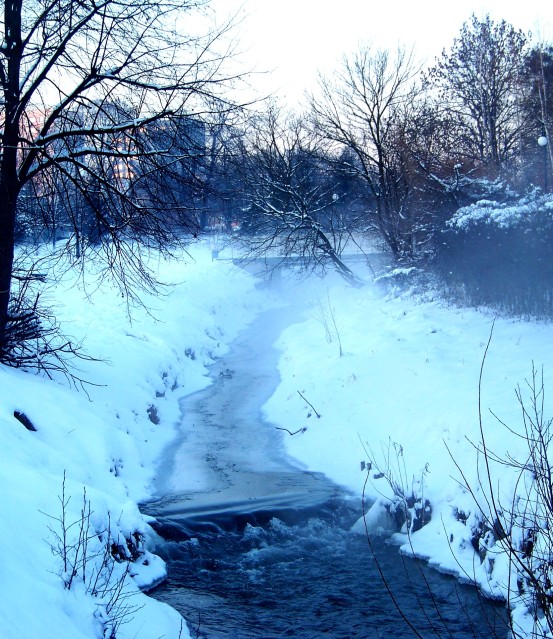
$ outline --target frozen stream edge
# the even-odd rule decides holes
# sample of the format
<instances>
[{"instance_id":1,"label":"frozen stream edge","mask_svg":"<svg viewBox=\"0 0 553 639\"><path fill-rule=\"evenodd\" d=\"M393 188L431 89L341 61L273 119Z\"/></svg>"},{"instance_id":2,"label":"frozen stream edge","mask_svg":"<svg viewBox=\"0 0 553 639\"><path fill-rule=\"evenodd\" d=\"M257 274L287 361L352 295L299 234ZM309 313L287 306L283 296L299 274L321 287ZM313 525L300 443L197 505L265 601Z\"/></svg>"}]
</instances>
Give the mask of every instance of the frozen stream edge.
<instances>
[{"instance_id":1,"label":"frozen stream edge","mask_svg":"<svg viewBox=\"0 0 553 639\"><path fill-rule=\"evenodd\" d=\"M324 510L326 504L350 497L345 489L338 487L321 473L307 472L285 453L283 438L289 436L264 419L261 408L279 385L278 362L281 354L273 345L286 327L301 319L300 308L282 307L263 312L231 343L229 352L210 366L211 386L181 399L182 420L175 440L162 455L155 487L154 501L142 505L142 511L157 518L160 523L159 532L166 538L192 537L198 533L232 529L251 523L300 511L305 512ZM353 497L352 504L361 509L360 497ZM295 424L289 424L290 431L295 431Z\"/></svg>"},{"instance_id":2,"label":"frozen stream edge","mask_svg":"<svg viewBox=\"0 0 553 639\"><path fill-rule=\"evenodd\" d=\"M142 511L162 520L163 524L180 528L202 528L218 522L223 526L231 520L264 512L278 513L287 510L311 509L345 493L322 474L304 471L286 455L282 441L283 433L264 420L261 408L279 384L278 363L280 353L272 346L282 331L299 316L298 308L278 307L261 313L235 340L226 356L216 361L210 368L211 385L182 399L180 403L182 418L176 439L162 456L155 485L154 501L142 505Z\"/></svg>"}]
</instances>

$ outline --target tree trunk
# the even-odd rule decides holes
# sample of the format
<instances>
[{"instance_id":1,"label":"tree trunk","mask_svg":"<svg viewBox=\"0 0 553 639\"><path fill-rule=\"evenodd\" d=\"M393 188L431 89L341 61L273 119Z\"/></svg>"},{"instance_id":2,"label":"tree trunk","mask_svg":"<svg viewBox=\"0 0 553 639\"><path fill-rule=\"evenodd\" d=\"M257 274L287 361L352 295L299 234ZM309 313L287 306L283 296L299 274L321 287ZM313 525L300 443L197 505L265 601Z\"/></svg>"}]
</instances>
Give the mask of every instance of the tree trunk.
<instances>
[{"instance_id":1,"label":"tree trunk","mask_svg":"<svg viewBox=\"0 0 553 639\"><path fill-rule=\"evenodd\" d=\"M320 243L320 247L325 255L330 258L330 259L342 277L351 284L355 285L359 283L355 275L344 263L340 258L326 235L319 229L316 230L317 236Z\"/></svg>"},{"instance_id":2,"label":"tree trunk","mask_svg":"<svg viewBox=\"0 0 553 639\"><path fill-rule=\"evenodd\" d=\"M2 155L0 165L0 333L0 350L5 342L14 255L15 222L17 203L20 187L18 172L18 160L20 109L20 73L23 48L21 36L21 0L14 0L5 3L5 38L4 53L6 64L2 69L2 84L4 89L5 119L2 143Z\"/></svg>"},{"instance_id":3,"label":"tree trunk","mask_svg":"<svg viewBox=\"0 0 553 639\"><path fill-rule=\"evenodd\" d=\"M1 165L0 188L0 304L0 351L4 345L7 323L14 255L15 218L17 191L17 178L12 184L5 174L6 157Z\"/></svg>"}]
</instances>

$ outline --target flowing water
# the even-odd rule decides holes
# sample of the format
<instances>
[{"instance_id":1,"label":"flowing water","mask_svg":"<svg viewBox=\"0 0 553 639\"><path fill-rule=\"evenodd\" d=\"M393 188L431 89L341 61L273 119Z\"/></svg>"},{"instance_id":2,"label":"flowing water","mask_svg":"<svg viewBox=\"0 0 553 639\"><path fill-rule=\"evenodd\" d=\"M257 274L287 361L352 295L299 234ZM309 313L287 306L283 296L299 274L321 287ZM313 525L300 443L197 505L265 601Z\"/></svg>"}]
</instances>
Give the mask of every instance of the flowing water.
<instances>
[{"instance_id":1,"label":"flowing water","mask_svg":"<svg viewBox=\"0 0 553 639\"><path fill-rule=\"evenodd\" d=\"M157 500L143 505L143 511L157 517L160 541L156 550L168 563L168 580L150 594L179 610L188 621L192 637L210 639L344 638L446 637L452 639L507 637L504 606L482 599L475 589L428 568L424 563L402 557L396 548L380 538L369 540L349 530L361 513L361 502L330 482L323 474L305 472L284 455L282 433L264 421L260 408L278 384L278 353L270 347L282 329L291 322L288 309L266 312L237 339L228 355L211 367L212 386L182 400L183 419L178 440L166 454L157 479Z\"/></svg>"},{"instance_id":2,"label":"flowing water","mask_svg":"<svg viewBox=\"0 0 553 639\"><path fill-rule=\"evenodd\" d=\"M389 546L381 539L372 539L371 549L363 536L349 532L345 512L330 513L328 506L325 513L286 523L277 517L262 525L247 524L238 530L196 534L187 540L165 542L160 549L169 566L169 579L152 595L178 609L188 621L192 636L209 639L271 639L290 637L313 639L325 636L336 639L357 638L401 638L417 636L410 623L422 637L447 637L455 639L507 637L504 606L483 600L474 588L459 584L455 579L433 571L420 562L400 557L397 547ZM387 591L384 579L392 591L403 614L398 611Z\"/></svg>"}]
</instances>

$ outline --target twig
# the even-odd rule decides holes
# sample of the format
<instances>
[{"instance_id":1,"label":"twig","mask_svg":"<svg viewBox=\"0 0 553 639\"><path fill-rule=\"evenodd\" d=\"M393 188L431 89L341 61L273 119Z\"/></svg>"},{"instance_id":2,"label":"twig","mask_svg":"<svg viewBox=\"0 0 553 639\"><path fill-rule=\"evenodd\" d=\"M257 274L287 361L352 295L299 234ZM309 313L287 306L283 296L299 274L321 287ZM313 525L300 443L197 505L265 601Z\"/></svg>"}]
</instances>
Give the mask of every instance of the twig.
<instances>
[{"instance_id":1,"label":"twig","mask_svg":"<svg viewBox=\"0 0 553 639\"><path fill-rule=\"evenodd\" d=\"M292 436L301 432L304 432L308 429L305 427L303 427L293 432L292 433L289 429L282 427L276 427L275 425L275 428L279 430L283 430L287 432Z\"/></svg>"},{"instance_id":2,"label":"twig","mask_svg":"<svg viewBox=\"0 0 553 639\"><path fill-rule=\"evenodd\" d=\"M199 612L198 615L198 622L195 633L195 639L199 639L200 635L201 626L202 620L201 612ZM182 620L181 623L181 632L179 633L179 637L181 637L182 631Z\"/></svg>"},{"instance_id":3,"label":"twig","mask_svg":"<svg viewBox=\"0 0 553 639\"><path fill-rule=\"evenodd\" d=\"M317 418L321 418L321 416L314 407L305 397L299 390L297 391L300 396L312 409L317 417Z\"/></svg>"},{"instance_id":4,"label":"twig","mask_svg":"<svg viewBox=\"0 0 553 639\"><path fill-rule=\"evenodd\" d=\"M340 334L338 328L336 320L334 308L331 305L329 293L327 291L327 296L329 308L330 315L333 325L335 334L338 341L339 351L339 356L341 357L343 356L343 352Z\"/></svg>"}]
</instances>

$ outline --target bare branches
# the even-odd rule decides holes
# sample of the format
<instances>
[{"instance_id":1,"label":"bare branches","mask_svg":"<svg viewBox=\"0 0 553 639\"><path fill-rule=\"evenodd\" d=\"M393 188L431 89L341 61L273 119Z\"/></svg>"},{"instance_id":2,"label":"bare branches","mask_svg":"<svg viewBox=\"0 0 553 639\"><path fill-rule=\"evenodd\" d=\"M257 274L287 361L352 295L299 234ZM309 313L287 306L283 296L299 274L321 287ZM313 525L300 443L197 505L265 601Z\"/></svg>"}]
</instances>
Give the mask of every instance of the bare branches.
<instances>
[{"instance_id":1,"label":"bare branches","mask_svg":"<svg viewBox=\"0 0 553 639\"><path fill-rule=\"evenodd\" d=\"M456 153L468 159L484 162L497 169L517 152L521 132L526 125L520 99L520 79L527 39L525 35L504 21L494 23L488 15L481 21L474 15L464 25L449 54L445 53L430 72L429 79L435 89L439 91L439 99L448 110L453 128L462 127L457 140Z\"/></svg>"},{"instance_id":2,"label":"bare branches","mask_svg":"<svg viewBox=\"0 0 553 639\"><path fill-rule=\"evenodd\" d=\"M40 291L35 288L42 285L44 275L32 267L25 273L15 272L18 283L9 311L4 343L0 347L0 361L6 366L39 372L49 377L61 375L76 387L83 388L85 384L92 384L83 379L79 374L77 363L81 361L97 361L85 353L80 343L72 340L64 335L52 309L42 303Z\"/></svg>"},{"instance_id":3,"label":"bare branches","mask_svg":"<svg viewBox=\"0 0 553 639\"><path fill-rule=\"evenodd\" d=\"M420 91L416 81L419 71L412 53L401 49L393 57L388 51L374 51L363 47L353 56L345 58L335 80L320 77L319 94L311 97L310 104L315 128L321 136L348 152L351 158L347 164L347 169L353 172L364 186L369 210L367 217L368 224L378 232L396 257L411 257L416 246L416 238L419 222L412 206L413 177L409 167L409 150L405 131L406 125L412 117Z\"/></svg>"},{"instance_id":4,"label":"bare branches","mask_svg":"<svg viewBox=\"0 0 553 639\"><path fill-rule=\"evenodd\" d=\"M153 285L153 278L140 259L136 242L166 250L198 232L197 201L202 179L201 165L205 156L207 120L218 113L239 109L226 95L230 85L240 76L226 73L224 64L233 50L228 38L232 21L219 28L197 22L192 33L179 26L184 15L205 5L204 0L187 0L183 2L143 0L47 0L40 2L13 0L0 19L5 45L0 50L0 100L4 106L0 121L0 341L3 358L14 337L25 340L30 329L20 313L7 318L10 306L15 234L31 227L36 238L44 226L54 228L54 243L59 227L72 236L77 261L89 253L105 258L104 264L127 295L136 284Z\"/></svg>"},{"instance_id":5,"label":"bare branches","mask_svg":"<svg viewBox=\"0 0 553 639\"><path fill-rule=\"evenodd\" d=\"M320 317L316 318L320 321L324 328L327 342L332 343L335 338L338 344L339 356L343 357L343 351L340 333L336 319L335 310L331 303L329 291L327 291L327 306L325 307L320 299L319 302Z\"/></svg>"},{"instance_id":6,"label":"bare branches","mask_svg":"<svg viewBox=\"0 0 553 639\"><path fill-rule=\"evenodd\" d=\"M550 448L553 442L553 420L545 417L545 391L543 377L533 364L530 377L523 388L516 388L516 397L520 408L521 420L518 429L497 419L498 423L523 443L523 449L516 455L491 450L488 444L482 412L483 373L493 334L493 325L482 359L479 381L479 394L478 405L480 440L476 446L477 456L477 478L472 482L464 469L454 460L465 487L473 499L478 511L472 518L472 543L482 562L486 560L492 573L495 562L507 563L504 580L500 585L512 613L516 608L516 616L511 615L511 632L513 637L544 636L553 632L553 490L552 461L550 457Z\"/></svg>"},{"instance_id":7,"label":"bare branches","mask_svg":"<svg viewBox=\"0 0 553 639\"><path fill-rule=\"evenodd\" d=\"M96 606L94 616L103 628L105 637L116 637L119 627L129 621L140 607L129 603L133 593L128 586L128 581L131 562L142 554L136 544L140 543L141 536L138 532L132 535L133 539L125 540L125 548L120 544L119 537L120 533L112 528L111 518L108 512L106 528L99 530L93 527L93 510L85 489L83 489L82 502L77 519L70 519L70 508L71 496L67 491L67 479L64 471L61 493L58 497L60 512L56 515L44 513L51 523L48 528L51 534L50 547L52 554L60 561L59 574L65 589L72 590L79 584L94 601Z\"/></svg>"},{"instance_id":8,"label":"bare branches","mask_svg":"<svg viewBox=\"0 0 553 639\"><path fill-rule=\"evenodd\" d=\"M244 243L252 255L275 255L308 271L334 268L347 280L354 284L355 276L341 258L343 247L353 230L354 217L339 203L340 191L337 174L333 172L323 147L304 119L283 115L279 109L272 107L267 114L253 120L236 162L236 173L239 179L245 204L241 218Z\"/></svg>"},{"instance_id":9,"label":"bare branches","mask_svg":"<svg viewBox=\"0 0 553 639\"><path fill-rule=\"evenodd\" d=\"M377 455L368 444L360 441L368 457L368 461L361 464L361 468L367 472L367 482L371 481L374 487L374 482L382 480L391 492L391 496L375 487L382 504L392 519L396 530L401 530L409 536L424 526L432 519L432 507L429 500L425 498L425 487L426 477L430 471L428 463L420 470L420 479L413 475L410 479L405 461L403 446L390 440L385 444L381 442L381 454Z\"/></svg>"}]
</instances>

